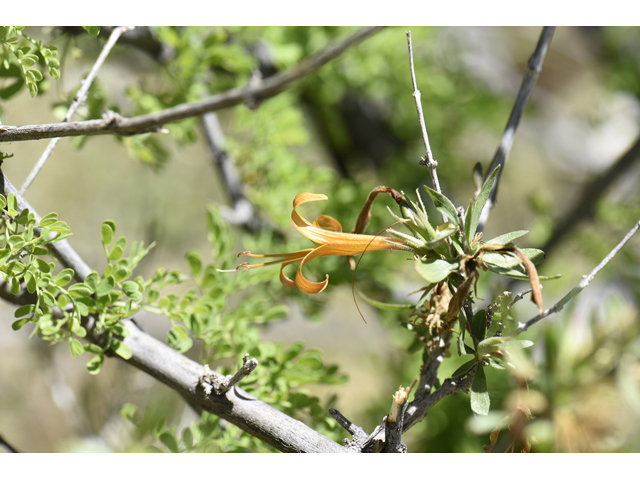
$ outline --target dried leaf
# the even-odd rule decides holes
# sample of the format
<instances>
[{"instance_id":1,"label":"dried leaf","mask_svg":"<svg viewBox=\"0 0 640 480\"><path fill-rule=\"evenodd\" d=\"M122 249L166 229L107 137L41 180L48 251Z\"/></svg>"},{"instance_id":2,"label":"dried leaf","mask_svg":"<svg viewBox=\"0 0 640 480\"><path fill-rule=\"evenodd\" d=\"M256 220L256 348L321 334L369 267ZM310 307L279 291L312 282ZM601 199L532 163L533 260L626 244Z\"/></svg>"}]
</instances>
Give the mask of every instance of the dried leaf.
<instances>
[{"instance_id":1,"label":"dried leaf","mask_svg":"<svg viewBox=\"0 0 640 480\"><path fill-rule=\"evenodd\" d=\"M371 210L373 202L378 194L383 193L388 193L397 203L402 197L402 195L394 189L386 186L380 186L373 189L370 193L357 219L356 225L353 230L352 233L362 234L365 230L371 218Z\"/></svg>"},{"instance_id":2,"label":"dried leaf","mask_svg":"<svg viewBox=\"0 0 640 480\"><path fill-rule=\"evenodd\" d=\"M512 251L522 260L526 267L529 277L532 289L531 299L533 303L537 305L539 309L539 314L542 314L543 310L543 305L541 291L540 282L536 268L532 261L519 249L515 246Z\"/></svg>"}]
</instances>

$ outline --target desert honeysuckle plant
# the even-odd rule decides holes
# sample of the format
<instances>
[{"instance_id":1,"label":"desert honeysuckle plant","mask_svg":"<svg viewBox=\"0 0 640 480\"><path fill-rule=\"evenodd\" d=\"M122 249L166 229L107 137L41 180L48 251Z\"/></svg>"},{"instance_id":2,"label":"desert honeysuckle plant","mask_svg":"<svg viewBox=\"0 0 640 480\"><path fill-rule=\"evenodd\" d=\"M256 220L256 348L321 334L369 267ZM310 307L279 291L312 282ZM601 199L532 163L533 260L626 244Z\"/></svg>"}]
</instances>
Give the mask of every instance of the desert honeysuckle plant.
<instances>
[{"instance_id":1,"label":"desert honeysuckle plant","mask_svg":"<svg viewBox=\"0 0 640 480\"><path fill-rule=\"evenodd\" d=\"M294 198L291 221L298 231L317 246L290 253L276 254L258 254L243 252L239 254L258 258L277 258L275 260L257 264L241 263L236 269L247 269L280 264L280 282L287 287L297 287L305 293L316 294L325 290L329 282L329 275L321 282L312 282L303 276L302 267L315 257L338 255L352 256L378 250L398 250L413 254L416 272L426 281L421 297L415 305L405 305L410 312L408 324L425 345L427 351L435 345L434 339L449 338L454 329L456 321L460 320L458 349L461 354L473 354L474 358L465 364L458 373L462 374L476 366L475 395L472 388L472 408L476 413L487 414L489 405L483 369L485 363L503 369L504 360L508 355L505 322L496 322L498 329L487 339L487 330L494 315L481 310L471 317L473 297L478 298L477 285L481 271L490 271L502 275L530 281L531 287L531 299L541 314L543 309L540 281L535 265L544 258L542 250L517 247L512 241L528 232L515 230L484 242L481 233L476 232L479 220L499 171L499 166L488 177L469 204L468 209L458 208L443 194L425 186L426 191L444 222L437 224L431 222L419 191L416 202L390 187L377 187L370 194L351 233L343 233L341 223L328 215L319 215L312 224L298 213L297 209L301 204L328 199L324 194L302 193ZM402 233L390 227L384 231L393 237L378 235L367 235L363 233L368 224L374 199L381 193L388 193L398 205L399 215L389 211L398 224L405 226L410 232ZM294 281L284 273L284 267L300 263ZM385 309L385 304L363 297L373 305ZM465 333L471 334L473 346L465 344ZM529 346L531 342L520 342L520 346Z\"/></svg>"}]
</instances>

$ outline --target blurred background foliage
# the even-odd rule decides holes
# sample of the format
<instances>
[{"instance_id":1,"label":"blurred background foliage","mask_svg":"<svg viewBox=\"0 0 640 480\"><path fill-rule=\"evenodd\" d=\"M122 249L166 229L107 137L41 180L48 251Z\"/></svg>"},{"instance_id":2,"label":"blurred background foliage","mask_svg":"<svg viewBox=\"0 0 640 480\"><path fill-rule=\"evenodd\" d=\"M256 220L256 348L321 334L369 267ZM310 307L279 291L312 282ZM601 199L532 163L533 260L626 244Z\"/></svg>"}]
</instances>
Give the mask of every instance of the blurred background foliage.
<instances>
[{"instance_id":1,"label":"blurred background foliage","mask_svg":"<svg viewBox=\"0 0 640 480\"><path fill-rule=\"evenodd\" d=\"M308 278L331 277L328 289L314 297L280 286L277 267L219 275L214 269L234 268L238 251L287 253L310 246L290 225L291 201L300 192L325 193L330 201L302 208L306 219L320 213L336 217L348 232L371 189L382 184L411 194L423 184L430 185L427 170L417 164L424 151L412 93L405 33L408 28L387 28L254 110L243 106L218 113L229 154L263 227L258 232L228 225L230 196L195 117L167 126L170 135L150 134L124 138L91 137L63 140L26 197L41 214L54 211L73 228L72 244L98 272L105 265L99 226L107 217L116 221L119 234L157 245L140 267L141 274L151 276L159 266L191 274L192 280L169 290L178 299L198 297L187 320L143 313L135 319L151 334L170 341L174 347L226 374L236 370L245 351L259 360L259 368L241 385L253 394L338 441L348 436L327 414L329 406L370 432L389 411L391 395L418 375L422 355L411 350L412 334L402 327L400 313L380 312L358 302L367 323L362 322L352 298L352 284L375 300L402 303L418 299L407 295L423 285L402 254L377 252L364 255L355 274L343 257L322 258L305 267ZM501 180L499 200L486 227L486 239L512 230L531 230L518 244L523 247L551 246L539 270L542 275L564 274L562 278L544 284L545 309L580 281L640 218L638 162L632 162L598 200L592 213L559 242L550 244L556 223L570 214L585 187L602 176L635 141L640 130L639 28L558 28ZM490 443L490 432L523 404L532 414L524 420L511 416L493 451L504 451L531 438L533 451L637 451L640 444L640 340L638 328L640 241L635 238L575 301L525 334L536 344L522 354L515 372L487 369L492 412L486 418L472 415L467 394L447 397L404 437L410 452L477 452ZM268 447L214 416L194 413L176 393L122 362L107 360L100 375L91 377L64 344L51 346L11 331L13 309L3 304L0 341L0 434L20 451L271 451ZM98 119L107 108L128 116L152 112L245 85L258 70L263 77L282 71L354 30L346 27L165 27L139 30L140 37L123 38L110 54L79 116ZM466 205L473 192L472 169L477 161L488 167L510 112L527 61L537 42L540 28L411 28L417 79L443 192L458 205ZM44 77L37 84L37 98L15 86L20 70L0 76L0 118L7 125L59 122L110 31L104 27L96 40L76 27L25 28L29 37L57 47L61 78ZM18 186L45 146L44 142L18 142L1 148L12 155L2 170ZM483 274L478 292L487 304L507 288L517 292L527 287ZM385 209L392 201L377 199L368 233L376 233L394 221ZM438 373L442 381L464 362L453 349ZM536 314L527 300L511 311L522 322Z\"/></svg>"}]
</instances>

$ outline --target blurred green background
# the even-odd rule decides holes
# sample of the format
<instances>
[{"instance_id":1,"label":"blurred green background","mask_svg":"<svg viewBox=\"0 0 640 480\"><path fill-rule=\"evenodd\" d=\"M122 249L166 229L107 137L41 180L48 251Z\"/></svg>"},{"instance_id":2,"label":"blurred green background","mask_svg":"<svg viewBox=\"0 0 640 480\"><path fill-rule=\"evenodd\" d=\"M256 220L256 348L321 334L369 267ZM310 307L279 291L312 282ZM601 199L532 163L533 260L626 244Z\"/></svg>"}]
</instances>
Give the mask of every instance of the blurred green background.
<instances>
[{"instance_id":1,"label":"blurred green background","mask_svg":"<svg viewBox=\"0 0 640 480\"><path fill-rule=\"evenodd\" d=\"M410 194L430 180L426 168L417 165L424 151L412 93L405 30L412 31L417 80L442 189L458 205L466 205L473 192L472 168L478 161L487 169L505 126L528 59L535 47L541 27L462 28L394 27L383 30L253 111L241 106L218 114L228 149L249 198L265 226L260 234L233 226L234 250L290 252L308 246L289 223L291 201L300 192L326 193L330 201L303 208L306 219L322 212L335 217L350 231L369 191L382 184ZM637 139L640 128L640 28L557 28L502 177L498 202L486 226L485 239L513 230L530 230L518 245L540 248L553 238L553 226L573 210L585 187L602 177ZM160 266L188 273L185 254L195 248L221 269L236 265L234 257L224 266L208 253L206 213L212 204L228 214L229 194L195 118L168 127L171 133L116 138L63 139L25 197L41 215L55 210L73 229L72 245L98 272L106 265L99 232L103 219L115 219L120 234L157 245L139 268L149 276ZM637 451L640 445L640 342L638 326L640 240L635 238L570 306L526 332L536 344L529 351L533 451ZM66 344L52 346L11 329L14 307L3 302L0 341L0 434L18 450L27 452L136 451L144 441L120 411L129 402L181 429L199 418L176 393L121 361L109 358L99 376L88 375L83 359L72 359ZM347 27L188 27L156 29L154 40L168 49L161 55L120 42L104 64L81 118L99 117L107 107L128 116L151 112L245 84L256 68L270 76L355 30ZM270 281L269 290L290 308L287 317L259 328L265 340L316 348L349 379L346 383L306 387L370 433L389 410L391 395L418 375L419 354L407 352L412 336L398 325L398 317L358 302L367 323L361 320L352 297L353 272L343 258L324 258L305 267L310 279L331 275L328 290L312 298L280 287L277 266L259 274ZM559 299L600 261L640 218L638 162L631 162L596 202L594 211L550 250L539 270L542 275L564 275L543 285L545 309ZM504 372L488 372L492 411L488 418L473 417L466 394L445 398L404 438L411 452L477 452L489 443L489 432L513 407L517 381ZM104 42L70 28L27 28L29 35L58 45L62 66L60 80L46 79L34 100L25 89L0 104L0 117L7 126L59 122L75 89L91 67ZM379 300L401 303L416 299L406 295L422 286L411 265L399 256L376 252L364 256L355 276L355 288ZM43 140L2 144L2 152L15 155L3 164L3 172L18 187L48 144ZM164 340L170 325L165 317L146 314L135 317L146 331ZM508 286L503 280L484 275L477 294L488 302ZM393 222L384 199L376 201L369 233L378 231ZM460 365L455 349L438 374L442 380ZM514 309L522 322L535 315L535 307L525 300ZM202 344L197 341L187 355L201 360ZM349 436L337 429L336 440ZM524 290L526 283L508 287Z\"/></svg>"}]
</instances>

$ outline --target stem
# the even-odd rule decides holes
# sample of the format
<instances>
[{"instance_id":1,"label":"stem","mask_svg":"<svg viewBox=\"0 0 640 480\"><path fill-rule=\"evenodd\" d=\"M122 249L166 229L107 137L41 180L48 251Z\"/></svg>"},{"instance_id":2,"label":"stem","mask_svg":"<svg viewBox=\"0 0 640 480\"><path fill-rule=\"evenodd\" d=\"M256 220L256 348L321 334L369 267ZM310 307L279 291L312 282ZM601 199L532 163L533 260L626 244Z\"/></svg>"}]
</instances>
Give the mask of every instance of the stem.
<instances>
[{"instance_id":1,"label":"stem","mask_svg":"<svg viewBox=\"0 0 640 480\"><path fill-rule=\"evenodd\" d=\"M423 141L425 146L426 158L424 156L419 164L427 166L432 180L433 187L438 193L442 193L436 169L437 165L437 161L433 157L429 141L421 103L421 94L417 87L416 76L415 77L413 54L411 36L411 32L407 30L406 34L408 43L411 75L413 87L413 97L414 97L423 139ZM443 216L443 222L446 222L444 215Z\"/></svg>"},{"instance_id":2,"label":"stem","mask_svg":"<svg viewBox=\"0 0 640 480\"><path fill-rule=\"evenodd\" d=\"M110 51L122 34L135 28L136 27L116 27L113 31L91 70L82 83L81 87L75 96L73 101L63 121L64 122L69 122L78 108L86 101L89 89L92 83ZM58 137L51 140L38 161L29 174L19 191L23 195L33 182L40 171L52 153L61 137Z\"/></svg>"},{"instance_id":3,"label":"stem","mask_svg":"<svg viewBox=\"0 0 640 480\"><path fill-rule=\"evenodd\" d=\"M536 48L528 63L528 67L523 77L521 85L513 108L506 127L495 155L489 168L486 172L486 178L500 165L501 167L498 173L489 198L484 207L477 228L476 232L482 232L485 225L488 219L489 214L496 202L499 182L504 169L515 135L517 129L534 86L541 71L543 62L551 40L555 31L555 27L544 27L539 38Z\"/></svg>"},{"instance_id":4,"label":"stem","mask_svg":"<svg viewBox=\"0 0 640 480\"><path fill-rule=\"evenodd\" d=\"M542 319L554 313L561 311L567 303L580 293L585 288L589 285L594 278L624 246L636 232L640 226L639 220L618 244L588 275L584 276L580 283L569 292L559 301L552 307L542 312L525 323L519 323L517 328L513 334L514 337L524 332L533 325Z\"/></svg>"}]
</instances>

